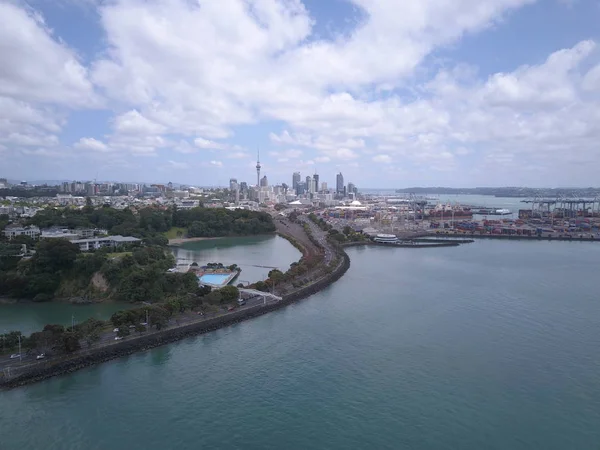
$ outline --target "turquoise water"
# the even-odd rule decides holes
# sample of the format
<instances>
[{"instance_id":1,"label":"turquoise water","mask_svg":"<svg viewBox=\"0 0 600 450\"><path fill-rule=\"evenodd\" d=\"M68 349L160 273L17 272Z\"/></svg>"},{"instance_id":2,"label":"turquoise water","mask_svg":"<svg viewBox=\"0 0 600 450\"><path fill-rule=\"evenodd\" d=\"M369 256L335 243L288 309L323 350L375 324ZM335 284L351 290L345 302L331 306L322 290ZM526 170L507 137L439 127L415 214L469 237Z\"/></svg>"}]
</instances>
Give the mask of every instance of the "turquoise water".
<instances>
[{"instance_id":1,"label":"turquoise water","mask_svg":"<svg viewBox=\"0 0 600 450\"><path fill-rule=\"evenodd\" d=\"M22 388L0 393L0 446L1 450L142 449L306 449L527 450L585 450L598 448L600 441L600 312L596 275L600 246L594 243L480 241L454 248L402 249L373 247L349 249L352 265L347 274L331 287L291 307L225 329Z\"/></svg>"},{"instance_id":2,"label":"turquoise water","mask_svg":"<svg viewBox=\"0 0 600 450\"><path fill-rule=\"evenodd\" d=\"M227 279L229 278L230 274L205 274L200 277L200 281L205 283L209 283L215 285L220 285L226 283Z\"/></svg>"}]
</instances>

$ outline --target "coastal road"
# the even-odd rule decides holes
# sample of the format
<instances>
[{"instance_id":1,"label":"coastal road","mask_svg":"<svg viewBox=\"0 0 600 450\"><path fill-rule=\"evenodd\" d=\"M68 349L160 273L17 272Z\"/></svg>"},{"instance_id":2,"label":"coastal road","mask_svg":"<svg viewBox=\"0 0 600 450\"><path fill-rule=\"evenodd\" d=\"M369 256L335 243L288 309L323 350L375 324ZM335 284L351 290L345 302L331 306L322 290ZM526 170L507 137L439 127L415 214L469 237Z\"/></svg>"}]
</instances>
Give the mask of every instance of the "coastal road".
<instances>
[{"instance_id":1,"label":"coastal road","mask_svg":"<svg viewBox=\"0 0 600 450\"><path fill-rule=\"evenodd\" d=\"M314 238L315 238L322 248L323 249L325 262L328 266L333 259L334 252L332 248L327 239L328 233L324 231L310 220L304 216L300 216L299 219L306 223L310 229Z\"/></svg>"},{"instance_id":2,"label":"coastal road","mask_svg":"<svg viewBox=\"0 0 600 450\"><path fill-rule=\"evenodd\" d=\"M270 305L278 302L278 300L268 296L264 297L261 295L247 298L245 305L235 307L234 311L208 312L201 316L196 313L190 311L170 319L168 323L162 330L175 328L194 323L198 323L216 317L222 317L237 311L249 309L261 305ZM43 360L37 361L34 354L26 356L23 352L22 361L19 358L11 359L9 354L0 356L0 373L7 369L34 364L39 362L41 364L54 358L49 355ZM115 341L116 333L113 332L113 328L111 326L110 329L102 333L99 340L93 347L94 349L110 345L120 341ZM124 340L129 340L134 339L139 336L132 328L130 336L124 338ZM88 350L85 346L82 350L67 356L77 356L78 353L84 353ZM159 332L153 329L141 334L145 336Z\"/></svg>"}]
</instances>

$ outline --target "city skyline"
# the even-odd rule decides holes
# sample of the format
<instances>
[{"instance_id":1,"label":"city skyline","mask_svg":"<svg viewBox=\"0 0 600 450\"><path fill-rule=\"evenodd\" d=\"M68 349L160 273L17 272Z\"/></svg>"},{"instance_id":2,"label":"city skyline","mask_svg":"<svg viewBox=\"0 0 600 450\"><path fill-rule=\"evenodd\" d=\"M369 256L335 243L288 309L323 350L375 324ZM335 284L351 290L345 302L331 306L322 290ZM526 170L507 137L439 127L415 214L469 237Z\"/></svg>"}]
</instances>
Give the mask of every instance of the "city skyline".
<instances>
[{"instance_id":1,"label":"city skyline","mask_svg":"<svg viewBox=\"0 0 600 450\"><path fill-rule=\"evenodd\" d=\"M362 187L389 188L408 186L593 186L600 164L597 142L600 135L600 62L598 18L600 8L594 0L483 0L474 8L470 0L443 3L426 0L415 5L387 0L323 2L316 0L246 2L237 0L200 8L184 0L52 2L0 1L0 13L8 25L0 31L7 70L0 74L0 154L5 172L15 179L74 178L131 180L143 173L148 182L166 180L209 186L226 186L230 177L244 178L256 168L256 148L261 148L260 171L274 183L288 181L292 171L327 174L326 180L339 171ZM197 46L197 42L215 42L212 46Z\"/></svg>"}]
</instances>

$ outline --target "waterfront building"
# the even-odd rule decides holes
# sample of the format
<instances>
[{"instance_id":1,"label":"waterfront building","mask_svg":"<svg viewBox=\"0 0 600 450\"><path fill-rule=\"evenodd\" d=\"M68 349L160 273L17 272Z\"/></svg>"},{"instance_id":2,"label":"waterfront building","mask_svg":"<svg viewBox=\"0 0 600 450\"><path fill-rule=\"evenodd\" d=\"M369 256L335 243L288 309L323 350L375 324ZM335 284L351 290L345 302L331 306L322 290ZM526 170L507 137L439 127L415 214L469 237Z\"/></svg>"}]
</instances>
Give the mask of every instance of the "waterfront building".
<instances>
[{"instance_id":1,"label":"waterfront building","mask_svg":"<svg viewBox=\"0 0 600 450\"><path fill-rule=\"evenodd\" d=\"M336 191L338 194L343 193L344 193L345 188L344 183L344 178L341 172L337 174L336 179Z\"/></svg>"},{"instance_id":2,"label":"waterfront building","mask_svg":"<svg viewBox=\"0 0 600 450\"><path fill-rule=\"evenodd\" d=\"M394 244L398 242L398 237L397 239L396 235L390 234L377 234L373 239L374 242L385 243L390 244Z\"/></svg>"}]
</instances>

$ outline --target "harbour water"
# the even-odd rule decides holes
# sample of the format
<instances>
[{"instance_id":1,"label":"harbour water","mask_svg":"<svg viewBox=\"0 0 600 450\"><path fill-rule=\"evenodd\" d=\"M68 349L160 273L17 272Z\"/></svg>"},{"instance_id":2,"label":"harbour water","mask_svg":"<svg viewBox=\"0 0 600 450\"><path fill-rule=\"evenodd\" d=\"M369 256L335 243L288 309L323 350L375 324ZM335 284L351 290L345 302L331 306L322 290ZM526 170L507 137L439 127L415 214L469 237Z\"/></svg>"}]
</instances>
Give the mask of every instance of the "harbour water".
<instances>
[{"instance_id":1,"label":"harbour water","mask_svg":"<svg viewBox=\"0 0 600 450\"><path fill-rule=\"evenodd\" d=\"M272 266L284 271L288 269L290 264L300 259L301 253L286 240L278 236L270 235L235 238L229 238L190 242L178 247L172 247L176 258L190 263L196 261L200 264L211 262L221 262L227 265L237 264L243 269L236 282L243 281L254 282L266 278ZM75 324L92 317L102 320L108 319L114 312L136 306L131 304L110 302L82 305L54 302L36 304L30 303L0 304L0 332L18 330L25 334L40 330L47 324L70 325L74 315Z\"/></svg>"},{"instance_id":2,"label":"harbour water","mask_svg":"<svg viewBox=\"0 0 600 450\"><path fill-rule=\"evenodd\" d=\"M597 448L600 438L600 308L596 277L600 243L480 241L454 248L411 249L370 247L348 249L353 264L347 274L329 288L291 307L221 330L32 385L0 393L0 446L3 450L171 448L268 449L375 449L553 450Z\"/></svg>"},{"instance_id":3,"label":"harbour water","mask_svg":"<svg viewBox=\"0 0 600 450\"><path fill-rule=\"evenodd\" d=\"M265 235L244 237L212 239L200 241L188 242L180 246L172 247L173 252L178 263L189 263L196 262L201 265L213 262L222 263L227 266L236 263L242 270L236 282L248 282L252 283L267 278L269 271L275 268L285 271L289 268L290 264L299 260L302 255L299 251L285 239L276 235Z\"/></svg>"},{"instance_id":4,"label":"harbour water","mask_svg":"<svg viewBox=\"0 0 600 450\"><path fill-rule=\"evenodd\" d=\"M71 325L73 319L76 323L81 322L91 317L101 320L107 320L114 312L136 306L128 303L116 302L110 302L78 305L74 304L58 302L38 303L29 302L25 303L0 304L0 333L7 331L20 331L26 335L36 331L40 331L46 324L52 324Z\"/></svg>"}]
</instances>

